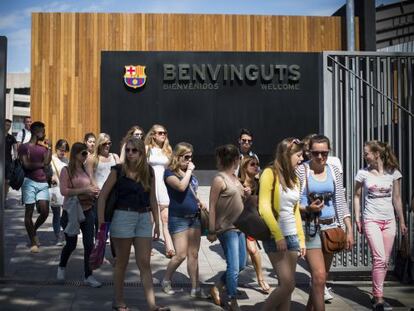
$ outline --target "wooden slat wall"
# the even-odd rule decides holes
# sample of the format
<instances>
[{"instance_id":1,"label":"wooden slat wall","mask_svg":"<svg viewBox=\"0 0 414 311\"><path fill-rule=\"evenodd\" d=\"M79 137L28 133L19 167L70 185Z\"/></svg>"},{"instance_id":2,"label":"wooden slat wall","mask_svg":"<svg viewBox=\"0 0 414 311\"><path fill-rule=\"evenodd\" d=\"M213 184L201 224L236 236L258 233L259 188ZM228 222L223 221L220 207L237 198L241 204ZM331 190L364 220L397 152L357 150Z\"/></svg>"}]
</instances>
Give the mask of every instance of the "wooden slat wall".
<instances>
[{"instance_id":1,"label":"wooden slat wall","mask_svg":"<svg viewBox=\"0 0 414 311\"><path fill-rule=\"evenodd\" d=\"M46 123L48 136L54 142L60 138L67 138L71 143L82 139L84 133L91 131L97 133L100 129L100 58L102 50L171 51L303 51L316 52L327 50L345 50L341 17L268 16L226 15L151 14L93 13L32 13L31 110L33 120L41 120Z\"/></svg>"}]
</instances>

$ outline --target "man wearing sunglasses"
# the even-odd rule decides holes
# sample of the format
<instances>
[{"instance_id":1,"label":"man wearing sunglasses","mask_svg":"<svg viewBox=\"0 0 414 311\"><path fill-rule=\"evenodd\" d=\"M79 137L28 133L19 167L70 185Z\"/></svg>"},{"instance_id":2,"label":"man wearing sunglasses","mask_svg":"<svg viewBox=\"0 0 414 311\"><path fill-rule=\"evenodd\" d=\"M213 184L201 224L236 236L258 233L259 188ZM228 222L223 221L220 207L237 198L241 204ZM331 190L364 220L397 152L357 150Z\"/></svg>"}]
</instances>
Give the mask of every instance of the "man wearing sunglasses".
<instances>
[{"instance_id":1,"label":"man wearing sunglasses","mask_svg":"<svg viewBox=\"0 0 414 311\"><path fill-rule=\"evenodd\" d=\"M41 122L33 122L30 127L31 137L29 142L19 146L18 153L19 157L22 161L25 172L25 178L21 189L22 193L22 199L25 206L25 225L31 244L30 251L33 253L39 253L39 240L36 233L38 229L47 219L49 211L49 186L47 181L46 168L50 165L52 154L50 144L45 138L45 125ZM32 218L35 205L39 215L35 223L33 223Z\"/></svg>"},{"instance_id":2,"label":"man wearing sunglasses","mask_svg":"<svg viewBox=\"0 0 414 311\"><path fill-rule=\"evenodd\" d=\"M256 154L252 151L253 137L253 136L249 130L243 127L240 131L238 143L239 145L240 156L240 160L241 160L246 156L248 156L256 158L258 163L260 163L257 154ZM239 178L239 168L238 167L235 173ZM260 171L260 166L259 168L259 173Z\"/></svg>"}]
</instances>

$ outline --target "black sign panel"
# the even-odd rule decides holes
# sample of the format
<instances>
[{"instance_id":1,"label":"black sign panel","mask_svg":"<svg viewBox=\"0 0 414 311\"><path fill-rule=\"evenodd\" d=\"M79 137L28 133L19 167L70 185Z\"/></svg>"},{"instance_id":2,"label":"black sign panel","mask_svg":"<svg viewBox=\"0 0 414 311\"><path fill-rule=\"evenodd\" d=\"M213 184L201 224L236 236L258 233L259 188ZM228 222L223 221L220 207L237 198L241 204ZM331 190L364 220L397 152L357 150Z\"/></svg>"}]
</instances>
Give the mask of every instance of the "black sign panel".
<instances>
[{"instance_id":1,"label":"black sign panel","mask_svg":"<svg viewBox=\"0 0 414 311\"><path fill-rule=\"evenodd\" d=\"M197 169L214 169L214 151L216 146L227 143L237 143L239 128L248 128L254 135L253 150L257 153L263 162L270 160L276 145L280 140L288 136L301 137L319 130L320 57L318 53L218 52L102 52L101 71L101 130L110 134L114 142L119 142L130 126L138 124L146 131L154 124L162 124L167 128L172 146L181 141L189 142L194 145Z\"/></svg>"}]
</instances>

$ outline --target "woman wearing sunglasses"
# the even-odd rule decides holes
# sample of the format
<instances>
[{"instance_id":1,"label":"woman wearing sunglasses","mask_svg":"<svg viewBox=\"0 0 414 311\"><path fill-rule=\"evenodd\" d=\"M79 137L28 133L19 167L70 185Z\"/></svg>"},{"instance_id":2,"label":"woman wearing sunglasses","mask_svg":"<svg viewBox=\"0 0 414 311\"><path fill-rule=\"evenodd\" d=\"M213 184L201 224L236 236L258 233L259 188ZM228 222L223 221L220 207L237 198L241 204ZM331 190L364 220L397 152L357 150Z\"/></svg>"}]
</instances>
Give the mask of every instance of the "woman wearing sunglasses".
<instances>
[{"instance_id":1,"label":"woman wearing sunglasses","mask_svg":"<svg viewBox=\"0 0 414 311\"><path fill-rule=\"evenodd\" d=\"M49 189L50 195L50 204L53 214L53 229L56 239L56 246L62 246L63 242L61 234L61 227L60 223L61 215L61 208L63 204L63 197L60 192L59 185L59 180L60 174L63 168L67 166L69 160L66 158L66 154L69 150L69 145L67 141L63 139L59 139L55 146L55 153L52 157L51 164L53 173L51 185Z\"/></svg>"},{"instance_id":2,"label":"woman wearing sunglasses","mask_svg":"<svg viewBox=\"0 0 414 311\"><path fill-rule=\"evenodd\" d=\"M310 160L302 165L299 166L296 172L300 180L302 192L301 199L301 213L305 223L304 229L306 238L306 259L310 268L311 278L311 288L307 306L307 310L325 310L324 292L327 275L329 271L333 257L333 255L322 251L322 245L320 235L321 230L337 227L339 225L346 231L347 241L346 249L350 249L354 242L350 214L348 206L345 197L342 174L339 168L335 165L327 163L328 157L330 150L330 141L326 136L320 135L316 135L310 138L309 145L309 150Z\"/></svg>"},{"instance_id":3,"label":"woman wearing sunglasses","mask_svg":"<svg viewBox=\"0 0 414 311\"><path fill-rule=\"evenodd\" d=\"M105 205L106 201L111 191L115 186L116 196L115 208L110 228L110 233L116 250L117 258L114 270L114 294L113 311L128 311L124 297L124 278L130 255L131 245L135 247L135 260L140 272L140 276L144 289L144 294L150 310L169 310L169 308L156 306L150 262L153 224L152 217L155 221L154 237L159 238L159 216L155 196L155 181L152 168L148 165L143 141L137 138L132 137L126 143L125 151L126 157L124 162L111 168L111 172L102 189L98 201L99 224L104 223Z\"/></svg>"},{"instance_id":4,"label":"woman wearing sunglasses","mask_svg":"<svg viewBox=\"0 0 414 311\"><path fill-rule=\"evenodd\" d=\"M136 125L134 126L133 126L129 129L124 137L121 142L120 163L124 162L125 158L125 147L127 140L133 137L135 137L139 139L143 139L144 137L144 131L140 126Z\"/></svg>"},{"instance_id":5,"label":"woman wearing sunglasses","mask_svg":"<svg viewBox=\"0 0 414 311\"><path fill-rule=\"evenodd\" d=\"M354 209L357 228L360 234L365 233L373 257L372 280L373 310L392 310L392 307L384 300L383 293L383 286L397 230L396 214L399 220L399 228L402 235L407 234L407 228L405 223L400 191L402 175L399 170L399 166L397 158L389 145L385 143L377 141L367 141L364 146L364 157L367 163L367 167L359 170L355 178ZM364 189L364 207L361 223L361 203L362 189Z\"/></svg>"},{"instance_id":6,"label":"woman wearing sunglasses","mask_svg":"<svg viewBox=\"0 0 414 311\"><path fill-rule=\"evenodd\" d=\"M176 145L169 168L165 170L164 177L170 199L168 221L168 226L176 252L168 264L166 273L161 284L164 292L170 295L176 293L172 290L171 283L172 275L185 259L187 259L187 268L192 286L190 296L200 298L208 298L208 296L202 292L199 284L198 265L198 254L200 246L201 228L199 208L204 208L201 204L196 194L198 186L198 182L196 178L192 173L195 167L192 161L193 151L192 145L183 142Z\"/></svg>"},{"instance_id":7,"label":"woman wearing sunglasses","mask_svg":"<svg viewBox=\"0 0 414 311\"><path fill-rule=\"evenodd\" d=\"M86 162L86 168L89 175L92 176L93 182L100 190L108 177L110 173L111 167L115 165L120 162L118 155L114 153L110 153L110 149L112 145L111 139L109 135L105 133L100 133L98 136L93 154L89 155ZM95 235L98 230L98 219L97 214L96 205L94 206L95 224Z\"/></svg>"},{"instance_id":8,"label":"woman wearing sunglasses","mask_svg":"<svg viewBox=\"0 0 414 311\"><path fill-rule=\"evenodd\" d=\"M60 189L61 193L64 197L64 202L63 204L64 212L68 213L65 208L71 197L77 197L83 211L84 220L75 226L77 230L69 232L69 227L73 226L70 222L66 225L65 234L66 243L62 250L57 275L57 279L61 281L65 280L65 269L70 256L76 248L78 237L77 231L81 230L84 249L84 266L85 284L94 287L100 287L102 284L95 279L89 266L89 257L94 245L94 217L92 209L95 200L99 192L99 190L92 182L90 177L84 167L84 163L88 155L87 146L83 143L78 142L73 144L71 149L69 162L68 166L61 171L60 178Z\"/></svg>"},{"instance_id":9,"label":"woman wearing sunglasses","mask_svg":"<svg viewBox=\"0 0 414 311\"><path fill-rule=\"evenodd\" d=\"M259 163L256 156L247 155L243 158L241 162L240 169L240 181L245 188L249 188L251 191L251 199L247 202L254 202L256 209L258 206L259 180L256 176L258 175L259 171ZM264 279L262 267L262 261L260 252L258 249L257 244L258 242L253 238L247 235L246 242L247 250L249 254L253 264L256 274L258 283L263 293L269 294L270 290L270 286Z\"/></svg>"},{"instance_id":10,"label":"woman wearing sunglasses","mask_svg":"<svg viewBox=\"0 0 414 311\"><path fill-rule=\"evenodd\" d=\"M164 126L156 124L155 123L149 131L145 139L146 153L147 151L148 163L154 168L156 187L156 197L160 213L165 246L165 253L167 258L172 258L175 254L171 236L168 229L168 212L169 198L166 186L164 180L164 172L170 161L172 153L172 149L169 143L167 132Z\"/></svg>"},{"instance_id":11,"label":"woman wearing sunglasses","mask_svg":"<svg viewBox=\"0 0 414 311\"><path fill-rule=\"evenodd\" d=\"M295 172L295 170L303 159L303 145L298 139L292 138L286 138L277 145L274 160L271 166L265 169L260 178L259 203L259 212L269 229L272 237L268 240L263 240L263 246L275 271L279 281L279 285L269 296L265 302L262 310L290 310L291 300L291 296L295 286L295 274L298 256L304 256L306 252L305 241L299 207L300 197L300 184Z\"/></svg>"}]
</instances>

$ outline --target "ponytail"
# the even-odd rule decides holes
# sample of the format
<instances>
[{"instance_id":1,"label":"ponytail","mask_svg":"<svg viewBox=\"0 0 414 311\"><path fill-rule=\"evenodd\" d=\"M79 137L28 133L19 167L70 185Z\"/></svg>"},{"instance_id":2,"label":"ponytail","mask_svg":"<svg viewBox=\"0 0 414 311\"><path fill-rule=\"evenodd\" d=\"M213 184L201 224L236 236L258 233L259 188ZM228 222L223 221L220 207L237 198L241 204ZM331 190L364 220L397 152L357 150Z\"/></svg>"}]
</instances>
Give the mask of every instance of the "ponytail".
<instances>
[{"instance_id":1,"label":"ponytail","mask_svg":"<svg viewBox=\"0 0 414 311\"><path fill-rule=\"evenodd\" d=\"M365 146L368 146L372 152L379 152L381 159L383 162L384 168L388 171L400 170L399 169L399 165L398 160L395 154L388 143L381 142L376 140L372 140L365 143Z\"/></svg>"}]
</instances>

